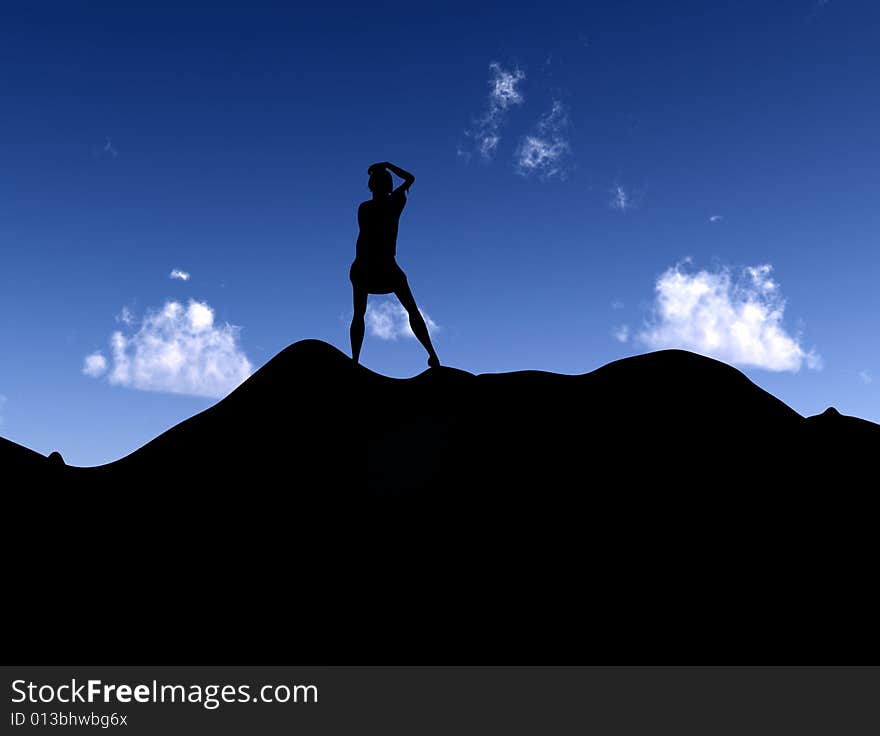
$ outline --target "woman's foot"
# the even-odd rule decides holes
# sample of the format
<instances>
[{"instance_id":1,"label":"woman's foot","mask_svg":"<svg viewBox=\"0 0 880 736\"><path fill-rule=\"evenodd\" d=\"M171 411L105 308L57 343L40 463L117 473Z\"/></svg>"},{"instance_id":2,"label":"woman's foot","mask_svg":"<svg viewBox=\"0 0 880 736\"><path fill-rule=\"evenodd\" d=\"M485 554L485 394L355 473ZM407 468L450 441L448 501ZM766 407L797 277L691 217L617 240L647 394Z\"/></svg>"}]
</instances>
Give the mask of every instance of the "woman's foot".
<instances>
[{"instance_id":1,"label":"woman's foot","mask_svg":"<svg viewBox=\"0 0 880 736\"><path fill-rule=\"evenodd\" d=\"M440 363L439 359L436 354L428 357L428 366L432 368L440 368Z\"/></svg>"}]
</instances>

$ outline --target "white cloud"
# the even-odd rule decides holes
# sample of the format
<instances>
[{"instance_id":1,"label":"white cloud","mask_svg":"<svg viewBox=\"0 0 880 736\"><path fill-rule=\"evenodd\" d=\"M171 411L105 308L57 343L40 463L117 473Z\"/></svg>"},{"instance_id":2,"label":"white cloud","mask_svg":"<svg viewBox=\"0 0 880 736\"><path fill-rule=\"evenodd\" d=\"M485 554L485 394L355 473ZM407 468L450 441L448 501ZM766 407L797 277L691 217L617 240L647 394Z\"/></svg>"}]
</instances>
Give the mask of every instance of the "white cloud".
<instances>
[{"instance_id":1,"label":"white cloud","mask_svg":"<svg viewBox=\"0 0 880 736\"><path fill-rule=\"evenodd\" d=\"M539 119L534 133L526 136L522 139L516 153L517 172L526 176L536 171L542 178L564 177L565 173L564 159L570 148L565 132L569 124L567 113L561 102L553 101L551 110Z\"/></svg>"},{"instance_id":2,"label":"white cloud","mask_svg":"<svg viewBox=\"0 0 880 736\"><path fill-rule=\"evenodd\" d=\"M710 223L716 223L720 222L724 219L723 216L719 215L711 215L709 218Z\"/></svg>"},{"instance_id":3,"label":"white cloud","mask_svg":"<svg viewBox=\"0 0 880 736\"><path fill-rule=\"evenodd\" d=\"M414 338L415 336L410 328L408 314L402 305L398 302L390 300L384 300L375 305L369 303L365 316L366 326L370 334L384 340L395 340L400 337ZM419 310L431 334L437 331L439 327L424 311Z\"/></svg>"},{"instance_id":4,"label":"white cloud","mask_svg":"<svg viewBox=\"0 0 880 736\"><path fill-rule=\"evenodd\" d=\"M616 327L612 331L612 335L617 342L625 343L629 340L630 334L630 329L628 325L621 325Z\"/></svg>"},{"instance_id":5,"label":"white cloud","mask_svg":"<svg viewBox=\"0 0 880 736\"><path fill-rule=\"evenodd\" d=\"M523 104L524 97L518 86L525 78L525 73L518 69L508 71L495 61L489 64L490 72L488 106L486 112L475 122L472 130L466 131L466 135L474 139L477 151L484 160L489 160L495 155L500 138L500 131L508 110L512 107ZM459 148L458 155L467 159L471 158L469 152Z\"/></svg>"},{"instance_id":6,"label":"white cloud","mask_svg":"<svg viewBox=\"0 0 880 736\"><path fill-rule=\"evenodd\" d=\"M863 383L867 385L873 383L873 378L871 374L866 370L862 370L858 374Z\"/></svg>"},{"instance_id":7,"label":"white cloud","mask_svg":"<svg viewBox=\"0 0 880 736\"><path fill-rule=\"evenodd\" d=\"M632 208L632 204L629 196L623 187L618 184L612 190L612 198L610 204L611 207L620 211L625 212Z\"/></svg>"},{"instance_id":8,"label":"white cloud","mask_svg":"<svg viewBox=\"0 0 880 736\"><path fill-rule=\"evenodd\" d=\"M190 274L182 270L175 268L170 272L169 277L170 279L177 280L188 281L190 278Z\"/></svg>"},{"instance_id":9,"label":"white cloud","mask_svg":"<svg viewBox=\"0 0 880 736\"><path fill-rule=\"evenodd\" d=\"M200 333L205 330L213 327L213 311L207 304L191 300L187 312L187 323L193 332Z\"/></svg>"},{"instance_id":10,"label":"white cloud","mask_svg":"<svg viewBox=\"0 0 880 736\"><path fill-rule=\"evenodd\" d=\"M250 375L252 366L238 343L239 328L228 324L215 326L213 309L206 303L190 300L186 307L175 301L168 301L161 309L148 311L137 330L130 335L117 330L111 338L112 367L109 374L109 383L144 390L220 398L230 392ZM99 353L86 357L85 373L97 376L104 372L88 373L89 360L93 371L107 367L106 361Z\"/></svg>"},{"instance_id":11,"label":"white cloud","mask_svg":"<svg viewBox=\"0 0 880 736\"><path fill-rule=\"evenodd\" d=\"M782 325L785 303L781 296L779 286L772 278L770 264L743 269L740 274L732 274L728 268L713 272L703 270L693 273L684 272L680 266L670 268L659 277L655 287L654 321L636 336L638 340L653 349L674 348L688 349L729 363L778 371L798 371L804 363L810 369L821 369L821 359L819 355L802 347L798 338L788 334Z\"/></svg>"},{"instance_id":12,"label":"white cloud","mask_svg":"<svg viewBox=\"0 0 880 736\"><path fill-rule=\"evenodd\" d=\"M133 324L134 318L133 314L127 306L123 306L120 314L116 316L116 321L124 324L129 326Z\"/></svg>"},{"instance_id":13,"label":"white cloud","mask_svg":"<svg viewBox=\"0 0 880 736\"><path fill-rule=\"evenodd\" d=\"M107 369L107 360L99 350L85 357L82 371L85 375L96 378L102 376Z\"/></svg>"}]
</instances>

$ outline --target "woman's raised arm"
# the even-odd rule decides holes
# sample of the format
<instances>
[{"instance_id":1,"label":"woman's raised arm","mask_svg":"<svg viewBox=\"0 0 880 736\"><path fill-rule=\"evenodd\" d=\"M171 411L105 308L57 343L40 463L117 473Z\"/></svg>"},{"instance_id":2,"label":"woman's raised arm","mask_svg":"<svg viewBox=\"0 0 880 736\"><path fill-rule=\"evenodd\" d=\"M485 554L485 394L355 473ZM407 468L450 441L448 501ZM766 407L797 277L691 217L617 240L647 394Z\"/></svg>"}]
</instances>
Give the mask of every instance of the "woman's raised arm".
<instances>
[{"instance_id":1,"label":"woman's raised arm","mask_svg":"<svg viewBox=\"0 0 880 736\"><path fill-rule=\"evenodd\" d=\"M383 162L372 166L371 166L368 173L375 167L382 167L387 169L405 181L403 184L394 191L406 190L415 182L415 176L411 173L389 162Z\"/></svg>"}]
</instances>

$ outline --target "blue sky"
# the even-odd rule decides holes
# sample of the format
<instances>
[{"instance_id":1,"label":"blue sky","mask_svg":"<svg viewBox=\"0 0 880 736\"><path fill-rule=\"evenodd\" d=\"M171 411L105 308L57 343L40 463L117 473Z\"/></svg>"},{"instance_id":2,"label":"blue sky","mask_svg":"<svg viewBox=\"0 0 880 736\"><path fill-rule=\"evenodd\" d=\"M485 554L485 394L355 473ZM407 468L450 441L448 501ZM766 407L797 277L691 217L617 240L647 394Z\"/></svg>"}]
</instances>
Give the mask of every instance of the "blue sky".
<instances>
[{"instance_id":1,"label":"blue sky","mask_svg":"<svg viewBox=\"0 0 880 736\"><path fill-rule=\"evenodd\" d=\"M417 175L400 228L398 254L444 363L475 372L538 369L580 374L615 359L661 347L683 347L722 357L805 415L830 406L880 422L879 290L880 180L880 7L871 2L784 0L779 2L541 3L530 8L468 3L315 4L193 4L45 3L5 9L0 32L0 245L0 434L45 453L58 449L72 465L115 460L212 402L288 344L302 338L322 338L347 352L351 297L348 268L354 254L357 203L368 197L366 167L387 159ZM373 296L362 362L379 373L408 377L425 369L425 356L387 297Z\"/></svg>"}]
</instances>

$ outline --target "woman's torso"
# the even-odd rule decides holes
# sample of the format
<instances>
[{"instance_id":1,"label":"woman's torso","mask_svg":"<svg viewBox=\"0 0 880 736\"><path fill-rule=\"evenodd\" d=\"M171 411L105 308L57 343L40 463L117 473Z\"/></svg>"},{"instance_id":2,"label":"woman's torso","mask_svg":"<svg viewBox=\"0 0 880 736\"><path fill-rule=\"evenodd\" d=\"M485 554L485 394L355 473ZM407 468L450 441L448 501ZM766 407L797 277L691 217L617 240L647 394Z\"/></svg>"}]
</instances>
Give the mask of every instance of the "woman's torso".
<instances>
[{"instance_id":1,"label":"woman's torso","mask_svg":"<svg viewBox=\"0 0 880 736\"><path fill-rule=\"evenodd\" d=\"M358 209L359 234L357 241L357 260L376 264L392 262L396 254L396 242L400 215L406 202L405 194L401 191L393 193L383 198L377 198L363 202Z\"/></svg>"}]
</instances>

